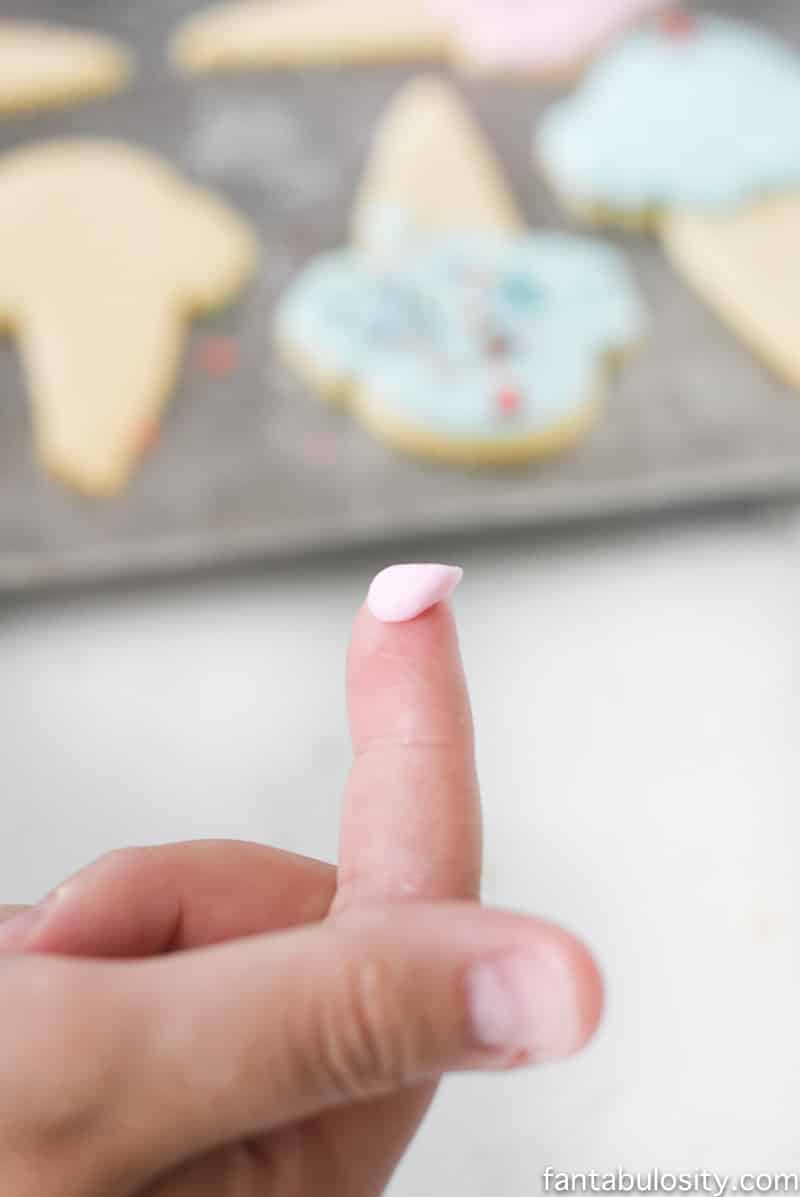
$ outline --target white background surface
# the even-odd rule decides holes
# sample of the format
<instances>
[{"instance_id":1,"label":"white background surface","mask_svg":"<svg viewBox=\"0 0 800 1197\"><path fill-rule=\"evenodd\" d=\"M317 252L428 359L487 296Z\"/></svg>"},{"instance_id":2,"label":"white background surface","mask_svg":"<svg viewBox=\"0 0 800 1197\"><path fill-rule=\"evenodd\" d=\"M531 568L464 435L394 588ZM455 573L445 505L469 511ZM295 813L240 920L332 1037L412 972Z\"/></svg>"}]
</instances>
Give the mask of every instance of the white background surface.
<instances>
[{"instance_id":1,"label":"white background surface","mask_svg":"<svg viewBox=\"0 0 800 1197\"><path fill-rule=\"evenodd\" d=\"M588 938L605 966L610 1000L602 1034L582 1058L535 1074L451 1080L396 1181L393 1197L528 1195L538 1191L542 1169L706 1168L729 1172L800 1168L800 987L797 974L800 757L800 521L795 514L767 512L734 519L675 524L549 543L507 540L485 547L438 549L468 569L456 604L474 700L487 822L486 898L561 920ZM2 767L1 900L33 900L77 866L114 846L200 836L245 836L333 859L341 788L348 764L341 674L348 626L379 557L363 557L230 579L7 606L0 622L0 724Z\"/></svg>"}]
</instances>

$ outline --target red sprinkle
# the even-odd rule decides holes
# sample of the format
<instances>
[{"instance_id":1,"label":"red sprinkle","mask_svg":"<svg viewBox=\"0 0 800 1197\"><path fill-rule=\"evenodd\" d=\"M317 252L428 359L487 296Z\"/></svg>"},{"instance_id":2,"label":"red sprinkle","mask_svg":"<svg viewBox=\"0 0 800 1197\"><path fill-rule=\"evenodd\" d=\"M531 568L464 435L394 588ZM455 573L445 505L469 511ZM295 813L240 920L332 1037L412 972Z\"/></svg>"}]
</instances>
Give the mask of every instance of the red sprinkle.
<instances>
[{"instance_id":1,"label":"red sprinkle","mask_svg":"<svg viewBox=\"0 0 800 1197\"><path fill-rule=\"evenodd\" d=\"M236 371L239 363L239 348L237 342L232 338L225 336L211 336L204 339L198 347L197 354L197 359L200 366L210 377L220 379L228 377Z\"/></svg>"},{"instance_id":2,"label":"red sprinkle","mask_svg":"<svg viewBox=\"0 0 800 1197\"><path fill-rule=\"evenodd\" d=\"M515 414L520 410L523 401L522 396L519 391L508 388L499 393L497 397L497 405L502 414L507 415L511 415Z\"/></svg>"},{"instance_id":3,"label":"red sprinkle","mask_svg":"<svg viewBox=\"0 0 800 1197\"><path fill-rule=\"evenodd\" d=\"M154 419L143 421L138 430L137 437L137 444L139 452L143 454L153 449L157 444L160 438L161 428L160 423Z\"/></svg>"},{"instance_id":4,"label":"red sprinkle","mask_svg":"<svg viewBox=\"0 0 800 1197\"><path fill-rule=\"evenodd\" d=\"M510 341L503 333L493 333L488 336L486 345L487 353L492 357L498 357L507 355L510 350Z\"/></svg>"},{"instance_id":5,"label":"red sprinkle","mask_svg":"<svg viewBox=\"0 0 800 1197\"><path fill-rule=\"evenodd\" d=\"M693 36L699 30L699 22L696 16L681 8L675 8L664 13L660 20L660 26L663 32L668 36L676 38L683 38Z\"/></svg>"}]
</instances>

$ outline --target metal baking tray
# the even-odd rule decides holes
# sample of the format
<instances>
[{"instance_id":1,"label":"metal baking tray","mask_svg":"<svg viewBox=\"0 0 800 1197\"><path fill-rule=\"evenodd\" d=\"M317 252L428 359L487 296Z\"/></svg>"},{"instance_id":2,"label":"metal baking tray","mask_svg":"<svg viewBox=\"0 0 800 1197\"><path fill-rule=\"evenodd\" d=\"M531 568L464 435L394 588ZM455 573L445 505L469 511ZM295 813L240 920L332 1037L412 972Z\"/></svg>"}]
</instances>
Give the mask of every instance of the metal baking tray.
<instances>
[{"instance_id":1,"label":"metal baking tray","mask_svg":"<svg viewBox=\"0 0 800 1197\"><path fill-rule=\"evenodd\" d=\"M589 440L568 457L512 471L482 473L423 464L397 457L369 439L344 413L328 410L289 377L272 356L268 332L274 304L288 278L311 254L345 240L349 209L375 120L400 84L415 72L407 68L312 70L185 81L171 72L166 60L167 35L198 1L0 0L1 15L51 19L114 33L126 39L139 55L139 71L132 90L78 109L0 122L0 151L37 139L84 133L120 137L144 144L169 157L190 176L219 190L254 221L263 239L263 270L238 304L194 327L179 392L168 412L161 440L121 498L90 503L44 477L33 462L27 401L12 342L0 342L0 590L20 591L228 564L465 531L551 525L734 500L800 495L800 397L773 377L672 273L654 242L620 237L651 312L651 341L610 392L606 414ZM458 80L469 104L500 153L533 225L565 228L567 221L531 165L531 132L552 92L514 83ZM730 0L703 7L758 18L800 44L800 14L792 0ZM212 379L198 365L198 346L208 335L234 336L240 347L240 367L230 379Z\"/></svg>"}]
</instances>

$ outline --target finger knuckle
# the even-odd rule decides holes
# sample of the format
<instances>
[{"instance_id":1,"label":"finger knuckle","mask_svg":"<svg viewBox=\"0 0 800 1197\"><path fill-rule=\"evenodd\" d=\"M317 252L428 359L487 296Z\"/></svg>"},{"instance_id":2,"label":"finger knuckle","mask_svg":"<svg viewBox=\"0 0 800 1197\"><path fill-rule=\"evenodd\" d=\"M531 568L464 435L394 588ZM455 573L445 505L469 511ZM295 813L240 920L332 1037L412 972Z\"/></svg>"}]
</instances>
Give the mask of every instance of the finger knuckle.
<instances>
[{"instance_id":1,"label":"finger knuckle","mask_svg":"<svg viewBox=\"0 0 800 1197\"><path fill-rule=\"evenodd\" d=\"M131 846L114 849L104 854L90 867L99 874L108 875L117 878L137 873L148 864L155 850L149 846Z\"/></svg>"},{"instance_id":2,"label":"finger knuckle","mask_svg":"<svg viewBox=\"0 0 800 1197\"><path fill-rule=\"evenodd\" d=\"M350 966L346 972L341 1004L338 1011L333 1007L324 1021L322 1054L337 1092L350 1096L365 1096L402 1087L412 1079L415 1053L398 979L390 963L382 958L370 958Z\"/></svg>"}]
</instances>

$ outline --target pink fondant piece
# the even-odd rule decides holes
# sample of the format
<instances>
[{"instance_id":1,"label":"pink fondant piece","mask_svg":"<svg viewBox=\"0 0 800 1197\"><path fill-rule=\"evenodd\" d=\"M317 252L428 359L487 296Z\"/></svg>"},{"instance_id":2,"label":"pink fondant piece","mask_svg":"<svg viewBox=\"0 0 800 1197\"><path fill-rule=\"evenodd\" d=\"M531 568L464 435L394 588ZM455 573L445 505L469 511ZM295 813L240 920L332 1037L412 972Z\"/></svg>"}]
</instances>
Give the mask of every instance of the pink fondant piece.
<instances>
[{"instance_id":1,"label":"pink fondant piece","mask_svg":"<svg viewBox=\"0 0 800 1197\"><path fill-rule=\"evenodd\" d=\"M556 69L569 66L587 56L609 39L623 31L637 19L667 6L667 0L430 0L444 19L451 21L460 49L478 63L488 68L533 69Z\"/></svg>"},{"instance_id":2,"label":"pink fondant piece","mask_svg":"<svg viewBox=\"0 0 800 1197\"><path fill-rule=\"evenodd\" d=\"M373 616L383 623L398 623L411 621L436 604L448 600L463 577L463 570L458 567L439 564L407 564L388 567L375 577L368 592L367 604Z\"/></svg>"}]
</instances>

